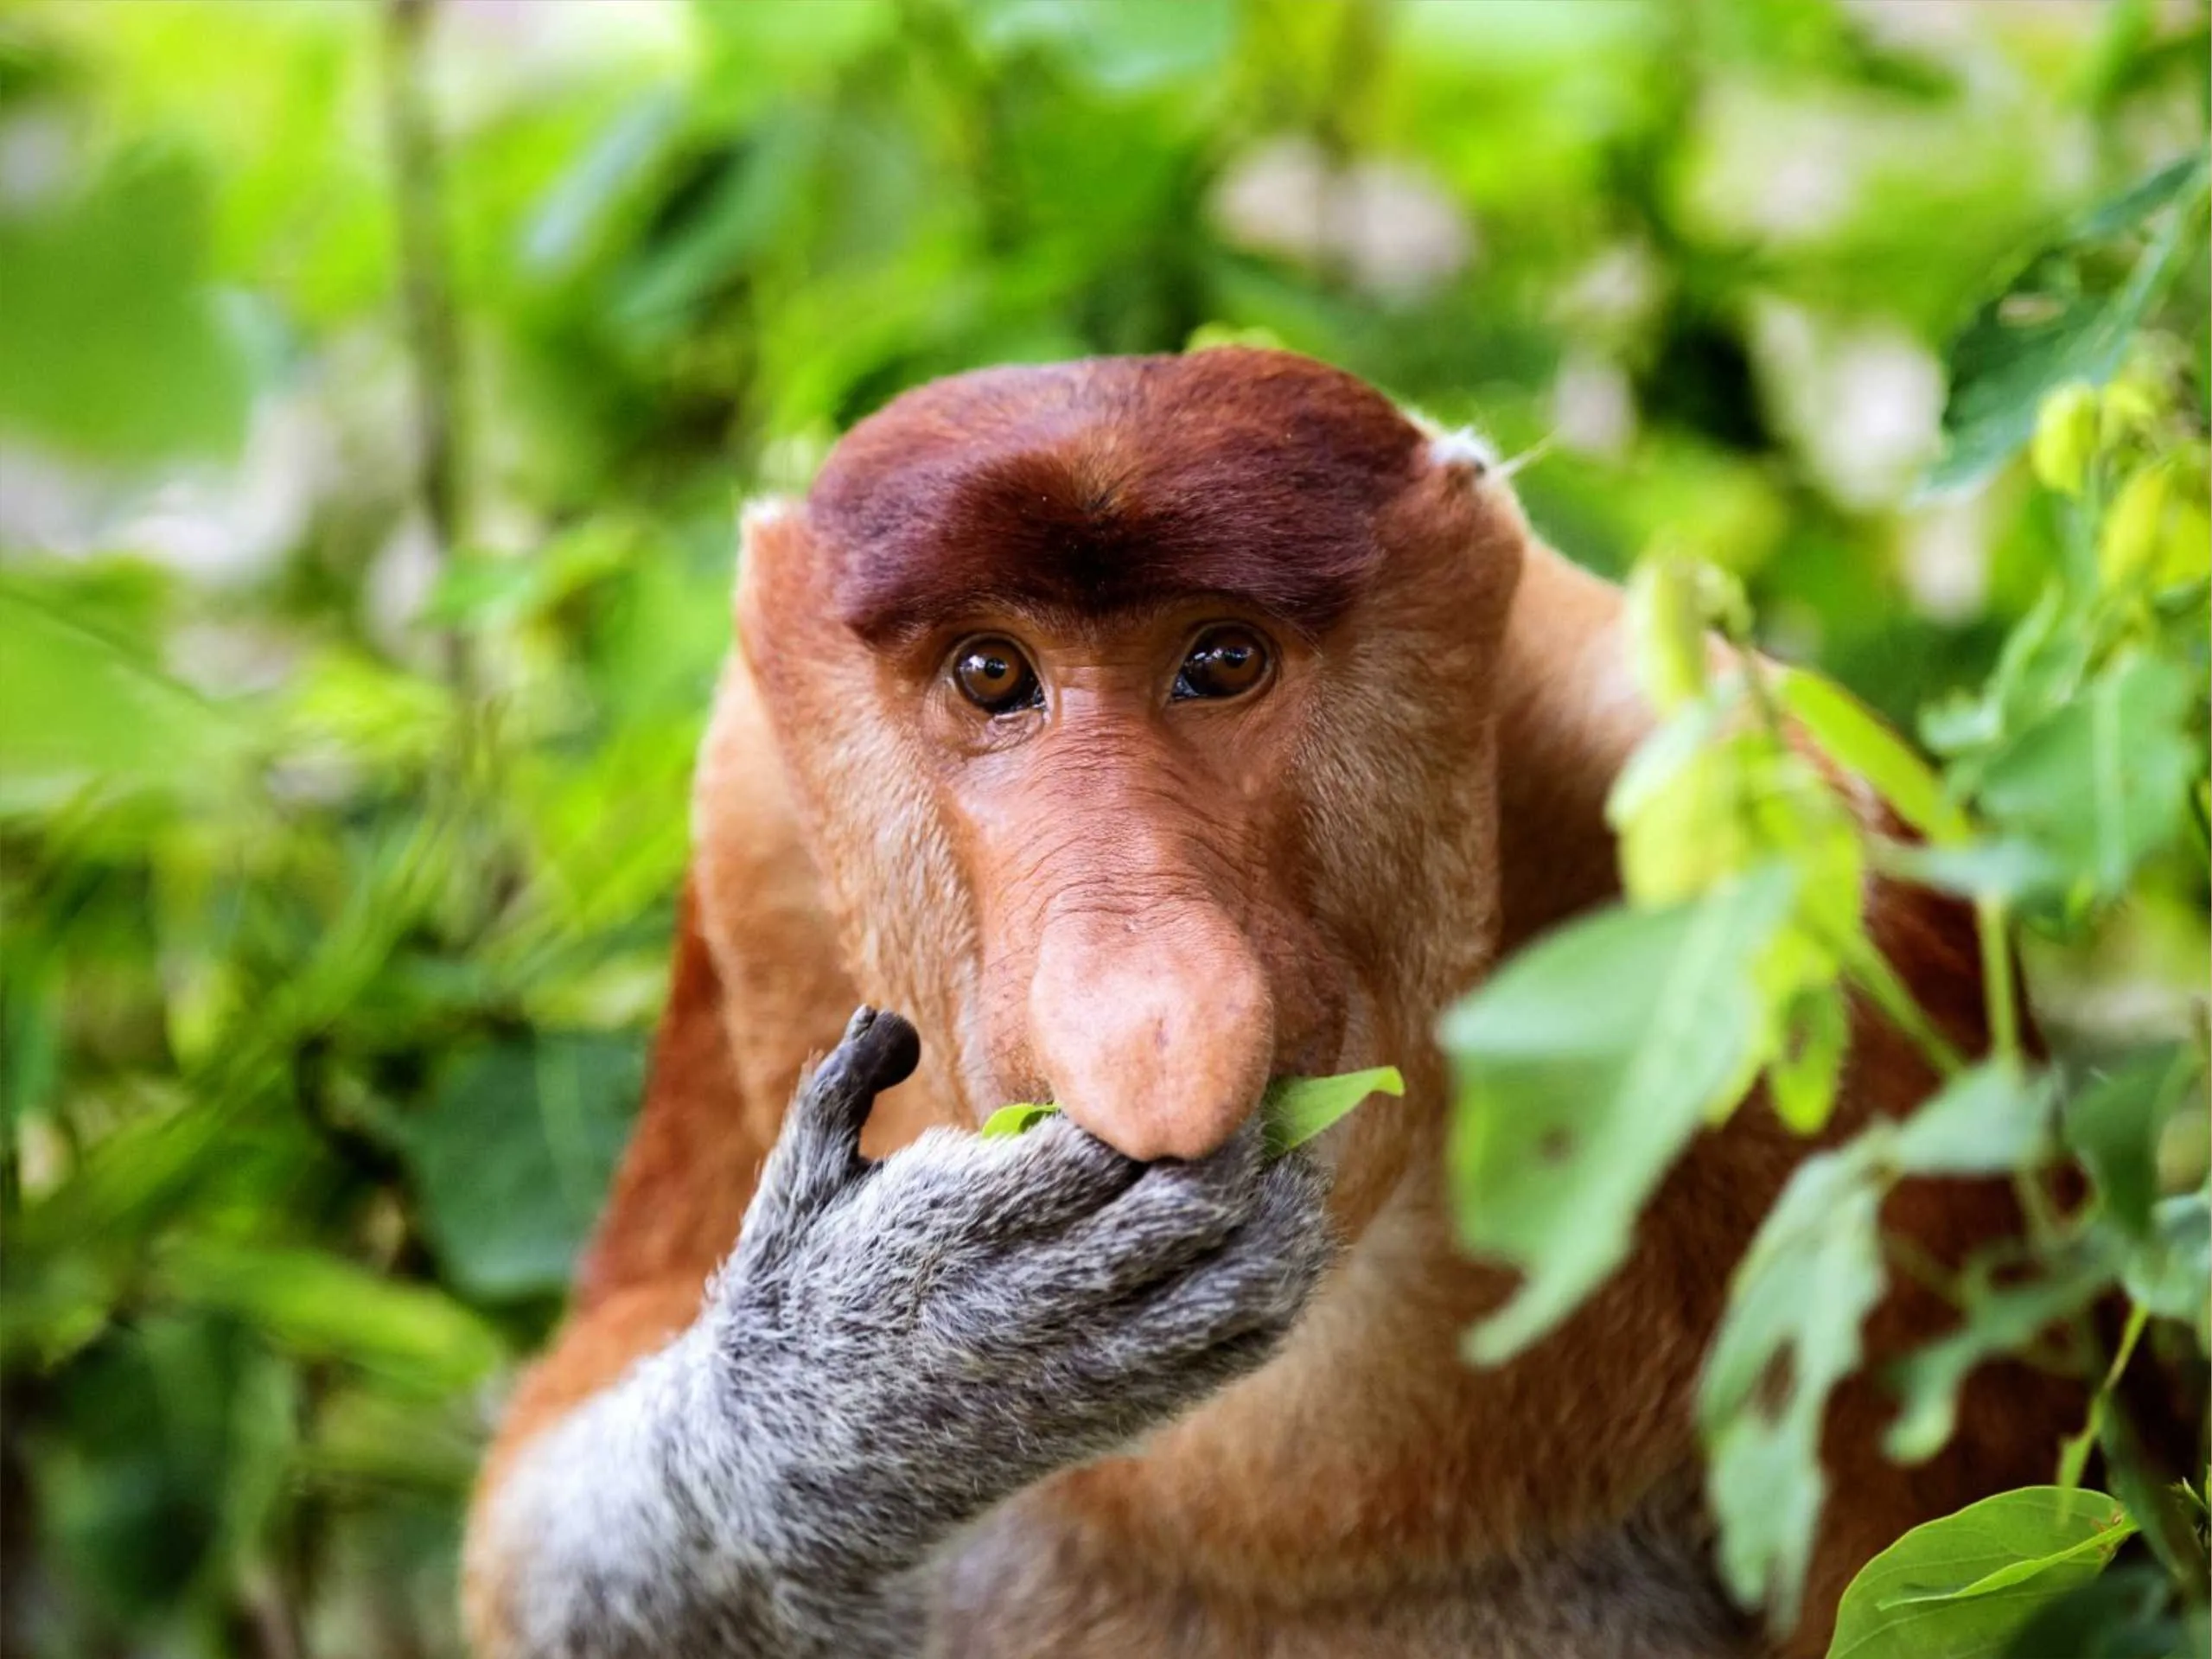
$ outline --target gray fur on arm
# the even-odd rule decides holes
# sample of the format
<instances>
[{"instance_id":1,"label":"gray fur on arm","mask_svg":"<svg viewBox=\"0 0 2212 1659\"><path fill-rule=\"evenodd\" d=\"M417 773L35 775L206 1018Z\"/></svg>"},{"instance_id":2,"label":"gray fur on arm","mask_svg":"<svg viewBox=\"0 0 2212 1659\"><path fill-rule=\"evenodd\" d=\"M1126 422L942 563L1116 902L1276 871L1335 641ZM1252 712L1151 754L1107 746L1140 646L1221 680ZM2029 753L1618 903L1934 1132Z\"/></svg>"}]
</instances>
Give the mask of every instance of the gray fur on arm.
<instances>
[{"instance_id":1,"label":"gray fur on arm","mask_svg":"<svg viewBox=\"0 0 2212 1659\"><path fill-rule=\"evenodd\" d=\"M500 1563L499 1619L520 1656L751 1656L765 1659L917 1649L915 1573L953 1532L1024 1485L1125 1443L1261 1362L1296 1316L1331 1255L1318 1176L1300 1158L1264 1166L1255 1129L1201 1163L1133 1164L1062 1118L1009 1141L936 1130L879 1164L858 1157L857 1133L875 1094L912 1072L919 1045L905 1021L864 1009L796 1098L732 1257L707 1288L701 1315L680 1337L531 1444L491 1504L483 1543Z\"/></svg>"}]
</instances>

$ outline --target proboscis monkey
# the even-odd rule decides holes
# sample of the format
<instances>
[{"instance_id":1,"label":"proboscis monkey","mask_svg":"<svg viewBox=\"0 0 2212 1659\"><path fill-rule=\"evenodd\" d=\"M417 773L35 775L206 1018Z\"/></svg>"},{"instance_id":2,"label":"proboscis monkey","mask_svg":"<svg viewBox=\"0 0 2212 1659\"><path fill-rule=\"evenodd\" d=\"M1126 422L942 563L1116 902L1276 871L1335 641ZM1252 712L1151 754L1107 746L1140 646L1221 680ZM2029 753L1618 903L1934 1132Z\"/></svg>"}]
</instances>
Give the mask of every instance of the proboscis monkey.
<instances>
[{"instance_id":1,"label":"proboscis monkey","mask_svg":"<svg viewBox=\"0 0 2212 1659\"><path fill-rule=\"evenodd\" d=\"M804 501L749 515L737 593L738 633L696 784L694 865L648 1099L562 1335L518 1394L484 1475L468 1547L469 1618L482 1655L1625 1656L1818 1655L1849 1575L1907 1526L2043 1473L2073 1404L2056 1383L1998 1366L1976 1375L1952 1450L1919 1469L1883 1458L1884 1395L1861 1379L1833 1402L1825 1448L1833 1484L1801 1625L1777 1641L1727 1605L1711 1573L1691 1400L1731 1267L1804 1148L1756 1101L1693 1145L1647 1210L1633 1260L1561 1330L1500 1369L1464 1364L1458 1338L1506 1282L1455 1251L1439 1184L1444 1083L1431 1023L1503 953L1616 890L1603 796L1653 718L1625 673L1618 593L1542 546L1476 445L1430 435L1355 378L1291 354L1229 349L973 373L905 394L842 440ZM1979 1048L1981 995L1969 920L1947 900L1871 887L1873 935L1959 1043ZM1262 1162L1251 1122L1269 1080L1389 1062L1408 1080L1290 1160ZM1885 1219L1947 1259L2013 1226L2011 1196L1992 1184L1907 1186ZM1910 1105L1932 1080L1894 1030L1858 1017L1842 1126ZM1871 1322L1877 1361L1939 1330L1943 1310L1908 1287ZM1001 1103L1043 1098L1066 1113L1020 1139L983 1141L972 1127Z\"/></svg>"}]
</instances>

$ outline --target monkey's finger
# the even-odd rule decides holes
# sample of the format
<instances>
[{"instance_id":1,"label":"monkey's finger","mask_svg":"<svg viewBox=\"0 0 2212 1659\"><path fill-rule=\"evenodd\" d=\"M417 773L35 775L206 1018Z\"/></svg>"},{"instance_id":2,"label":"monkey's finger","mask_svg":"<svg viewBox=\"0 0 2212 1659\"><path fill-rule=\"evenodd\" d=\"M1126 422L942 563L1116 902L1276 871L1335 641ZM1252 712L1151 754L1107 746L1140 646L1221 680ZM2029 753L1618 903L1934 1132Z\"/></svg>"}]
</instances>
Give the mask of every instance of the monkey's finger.
<instances>
[{"instance_id":1,"label":"monkey's finger","mask_svg":"<svg viewBox=\"0 0 2212 1659\"><path fill-rule=\"evenodd\" d=\"M918 1067L921 1044L915 1027L902 1014L863 1005L852 1016L839 1043L821 1069L838 1074L832 1086L850 1090L860 1097L859 1114L864 1118L866 1107L875 1095L906 1081Z\"/></svg>"},{"instance_id":2,"label":"monkey's finger","mask_svg":"<svg viewBox=\"0 0 2212 1659\"><path fill-rule=\"evenodd\" d=\"M1055 1120L1013 1141L991 1140L935 1128L881 1162L857 1200L883 1252L926 1256L934 1263L930 1280L952 1301L1004 1299L984 1289L1021 1276L1049 1240L1074 1222L1103 1209L1143 1174L1144 1169L1065 1120Z\"/></svg>"},{"instance_id":3,"label":"monkey's finger","mask_svg":"<svg viewBox=\"0 0 2212 1659\"><path fill-rule=\"evenodd\" d=\"M857 1148L861 1130L877 1094L909 1077L920 1060L920 1039L912 1024L898 1014L863 1005L856 1011L837 1047L802 1080L762 1178L762 1197L790 1217L809 1213L832 1197L862 1167Z\"/></svg>"},{"instance_id":4,"label":"monkey's finger","mask_svg":"<svg viewBox=\"0 0 2212 1659\"><path fill-rule=\"evenodd\" d=\"M1316 1171L1286 1162L1269 1171L1259 1207L1251 1218L1187 1272L1131 1303L1122 1324L1130 1346L1167 1369L1192 1364L1213 1376L1225 1358L1242 1359L1251 1353L1254 1338L1264 1344L1287 1334L1339 1252L1323 1204L1323 1184Z\"/></svg>"},{"instance_id":5,"label":"monkey's finger","mask_svg":"<svg viewBox=\"0 0 2212 1659\"><path fill-rule=\"evenodd\" d=\"M912 1024L897 1013L864 1005L854 1012L838 1043L803 1082L792 1113L809 1127L826 1136L855 1144L876 1096L912 1075L921 1052L919 1037Z\"/></svg>"},{"instance_id":6,"label":"monkey's finger","mask_svg":"<svg viewBox=\"0 0 2212 1659\"><path fill-rule=\"evenodd\" d=\"M1139 1166L1142 1174L1119 1196L1020 1261L1023 1322L1054 1322L1072 1309L1113 1303L1178 1273L1215 1248L1250 1216L1260 1194L1261 1149L1257 1125L1220 1151L1196 1163L1166 1161Z\"/></svg>"},{"instance_id":7,"label":"monkey's finger","mask_svg":"<svg viewBox=\"0 0 2212 1659\"><path fill-rule=\"evenodd\" d=\"M992 1147L989 1161L976 1173L972 1196L980 1222L980 1236L995 1242L1023 1243L1055 1235L1106 1208L1145 1174L1146 1166L1122 1154L1065 1116L1048 1120L1011 1143Z\"/></svg>"}]
</instances>

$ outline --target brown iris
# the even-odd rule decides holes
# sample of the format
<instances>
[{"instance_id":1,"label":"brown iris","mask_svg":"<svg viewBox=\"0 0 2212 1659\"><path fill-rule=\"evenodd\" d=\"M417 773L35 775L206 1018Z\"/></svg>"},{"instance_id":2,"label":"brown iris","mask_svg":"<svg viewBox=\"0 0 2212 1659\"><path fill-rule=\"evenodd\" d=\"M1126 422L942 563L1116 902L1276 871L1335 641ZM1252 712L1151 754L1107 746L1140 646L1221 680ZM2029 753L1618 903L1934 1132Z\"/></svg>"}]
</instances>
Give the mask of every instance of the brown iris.
<instances>
[{"instance_id":1,"label":"brown iris","mask_svg":"<svg viewBox=\"0 0 2212 1659\"><path fill-rule=\"evenodd\" d=\"M1004 638L990 637L970 641L959 649L953 662L953 676L960 692L971 702L993 716L1042 705L1042 692L1034 670L1020 648Z\"/></svg>"},{"instance_id":2,"label":"brown iris","mask_svg":"<svg viewBox=\"0 0 2212 1659\"><path fill-rule=\"evenodd\" d=\"M1199 638L1182 663L1173 692L1176 698L1220 699L1238 697L1256 688L1266 676L1269 660L1265 644L1254 631L1239 625L1226 625L1209 629Z\"/></svg>"}]
</instances>

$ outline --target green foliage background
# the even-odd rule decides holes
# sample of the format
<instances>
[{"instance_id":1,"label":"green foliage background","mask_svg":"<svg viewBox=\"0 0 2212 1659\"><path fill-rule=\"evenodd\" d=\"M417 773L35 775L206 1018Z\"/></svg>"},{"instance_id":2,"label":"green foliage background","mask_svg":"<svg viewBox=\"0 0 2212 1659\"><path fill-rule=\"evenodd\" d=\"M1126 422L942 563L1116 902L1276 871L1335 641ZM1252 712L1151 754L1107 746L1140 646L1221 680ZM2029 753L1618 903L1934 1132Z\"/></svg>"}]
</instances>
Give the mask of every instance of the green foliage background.
<instances>
[{"instance_id":1,"label":"green foliage background","mask_svg":"<svg viewBox=\"0 0 2212 1659\"><path fill-rule=\"evenodd\" d=\"M2014 461L2048 390L2120 373L2153 406L2104 463L2114 492L2151 462L2170 469L2152 534L2186 552L2203 535L2203 220L2082 218L2204 140L2206 11L2189 3L1882 5L1810 0L1015 0L704 3L44 3L0 8L0 1191L1 1615L11 1654L449 1653L458 1507L500 1380L545 1333L634 1107L685 847L686 775L725 639L734 507L747 492L800 486L835 432L907 384L976 363L1144 349L1250 332L1329 359L1533 459L1516 479L1540 528L1598 570L1688 553L1740 579L1770 648L1830 673L1902 726L1947 705L1954 766L1981 764L2024 716L1976 696L2011 635L2120 503L2074 504ZM2062 1051L2085 1063L2202 1031L2206 940L2201 783L2193 819L2122 848L2114 877L2023 905L2030 985ZM2143 646L2182 690L2119 690L2194 767L2146 788L2202 780L2202 654L2184 626ZM2068 829L2034 818L2069 775L2064 737L2011 762L2022 837L2064 861ZM2142 305L2123 304L2154 224L2182 227ZM2095 1538L2103 1519L2072 1499L2051 1513Z\"/></svg>"}]
</instances>

